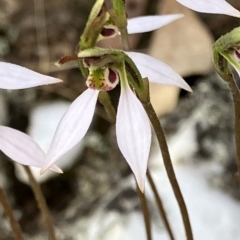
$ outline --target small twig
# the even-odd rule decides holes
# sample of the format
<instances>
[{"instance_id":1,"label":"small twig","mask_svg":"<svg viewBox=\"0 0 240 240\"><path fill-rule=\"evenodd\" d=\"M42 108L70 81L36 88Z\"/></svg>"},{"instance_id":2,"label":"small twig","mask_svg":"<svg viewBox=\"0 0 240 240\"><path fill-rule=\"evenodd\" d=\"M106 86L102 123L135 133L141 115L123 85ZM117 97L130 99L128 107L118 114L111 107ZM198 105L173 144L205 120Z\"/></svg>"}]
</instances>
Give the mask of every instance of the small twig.
<instances>
[{"instance_id":1,"label":"small twig","mask_svg":"<svg viewBox=\"0 0 240 240\"><path fill-rule=\"evenodd\" d=\"M145 194L141 192L136 182L136 186L138 194L140 201L143 214L144 218L145 228L146 230L147 240L152 240L151 231L151 227L150 216L148 208L146 199Z\"/></svg>"},{"instance_id":2,"label":"small twig","mask_svg":"<svg viewBox=\"0 0 240 240\"><path fill-rule=\"evenodd\" d=\"M53 226L52 221L46 201L44 197L40 186L36 180L35 179L29 167L27 166L23 166L28 176L29 180L29 182L33 191L38 204L40 210L42 215L42 217L48 231L49 240L56 240L55 232Z\"/></svg>"},{"instance_id":3,"label":"small twig","mask_svg":"<svg viewBox=\"0 0 240 240\"><path fill-rule=\"evenodd\" d=\"M147 102L142 102L143 105L147 113L152 124L157 137L158 142L160 147L164 163L168 177L170 182L177 201L180 209L185 229L187 240L193 240L193 236L190 222L188 213L184 199L182 194L177 180L175 174L171 160L164 132L157 116L153 108L151 103L149 101Z\"/></svg>"},{"instance_id":4,"label":"small twig","mask_svg":"<svg viewBox=\"0 0 240 240\"><path fill-rule=\"evenodd\" d=\"M162 218L166 228L169 236L171 240L173 240L175 239L170 225L166 215L166 213L162 203L162 201L156 187L149 170L147 172L147 177L151 187L154 194L155 199L158 207L159 212Z\"/></svg>"},{"instance_id":5,"label":"small twig","mask_svg":"<svg viewBox=\"0 0 240 240\"><path fill-rule=\"evenodd\" d=\"M15 235L15 239L18 240L24 240L23 235L21 228L19 224L16 220L13 213L12 209L6 197L2 188L0 186L0 201L3 207L5 214L8 218L12 228L13 232Z\"/></svg>"}]
</instances>

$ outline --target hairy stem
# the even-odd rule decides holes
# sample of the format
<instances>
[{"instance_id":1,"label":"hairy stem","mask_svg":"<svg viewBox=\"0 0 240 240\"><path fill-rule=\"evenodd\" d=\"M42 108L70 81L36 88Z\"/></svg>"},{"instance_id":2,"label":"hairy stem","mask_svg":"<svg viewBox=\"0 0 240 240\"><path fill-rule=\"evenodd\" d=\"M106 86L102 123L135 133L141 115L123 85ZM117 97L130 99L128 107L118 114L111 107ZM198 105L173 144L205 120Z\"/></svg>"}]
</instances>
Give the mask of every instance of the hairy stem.
<instances>
[{"instance_id":1,"label":"hairy stem","mask_svg":"<svg viewBox=\"0 0 240 240\"><path fill-rule=\"evenodd\" d=\"M0 203L2 204L5 214L8 218L12 228L16 240L24 240L23 235L21 228L19 224L15 219L12 209L6 197L2 188L0 186Z\"/></svg>"},{"instance_id":2,"label":"hairy stem","mask_svg":"<svg viewBox=\"0 0 240 240\"><path fill-rule=\"evenodd\" d=\"M234 106L235 116L235 141L237 157L238 173L240 177L240 93L238 88L233 78L231 81L228 81L228 85L232 94Z\"/></svg>"},{"instance_id":3,"label":"hairy stem","mask_svg":"<svg viewBox=\"0 0 240 240\"><path fill-rule=\"evenodd\" d=\"M29 167L28 166L24 166L24 168L28 176L29 180L29 182L33 191L38 204L40 210L42 215L43 221L45 223L48 233L49 240L57 240L56 238L54 229L52 221L46 201L44 197L40 186L36 180L35 179Z\"/></svg>"},{"instance_id":4,"label":"hairy stem","mask_svg":"<svg viewBox=\"0 0 240 240\"><path fill-rule=\"evenodd\" d=\"M147 240L152 240L151 229L150 215L149 212L146 199L145 194L141 192L137 184L136 185L138 194L140 201L143 214L144 218L145 228L146 230Z\"/></svg>"},{"instance_id":5,"label":"hairy stem","mask_svg":"<svg viewBox=\"0 0 240 240\"><path fill-rule=\"evenodd\" d=\"M160 147L164 163L168 177L170 182L177 201L180 209L185 229L187 240L193 240L193 236L190 222L188 213L184 199L182 194L174 171L169 152L164 132L157 116L150 102L148 101L146 102L142 102L143 105L147 113L152 124L157 137L158 142Z\"/></svg>"},{"instance_id":6,"label":"hairy stem","mask_svg":"<svg viewBox=\"0 0 240 240\"><path fill-rule=\"evenodd\" d=\"M162 218L166 228L169 236L171 240L173 240L175 239L170 225L168 220L166 214L164 207L162 203L162 201L156 187L149 170L147 172L147 177L151 187L154 194L155 199L158 207L159 213Z\"/></svg>"}]
</instances>

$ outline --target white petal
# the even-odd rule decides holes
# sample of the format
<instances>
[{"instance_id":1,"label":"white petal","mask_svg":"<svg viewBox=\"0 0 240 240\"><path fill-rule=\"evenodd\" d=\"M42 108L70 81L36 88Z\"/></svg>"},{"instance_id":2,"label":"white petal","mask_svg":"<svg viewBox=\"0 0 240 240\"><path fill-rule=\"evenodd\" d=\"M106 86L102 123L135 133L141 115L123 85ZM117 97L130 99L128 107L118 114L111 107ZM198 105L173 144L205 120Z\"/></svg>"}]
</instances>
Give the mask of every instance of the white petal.
<instances>
[{"instance_id":1,"label":"white petal","mask_svg":"<svg viewBox=\"0 0 240 240\"><path fill-rule=\"evenodd\" d=\"M43 165L46 154L44 152L35 141L26 134L14 129L8 127L2 126L0 126L0 150L4 152L8 157L15 161L24 165L33 166L41 168ZM61 173L63 171L56 166L52 166L51 170Z\"/></svg>"},{"instance_id":2,"label":"white petal","mask_svg":"<svg viewBox=\"0 0 240 240\"><path fill-rule=\"evenodd\" d=\"M59 124L54 137L46 158L44 167L41 170L41 174L45 172L48 168L62 156L79 142L83 138L87 131L91 123L94 113L99 91L90 89L88 89L80 95L70 106L62 118Z\"/></svg>"},{"instance_id":3,"label":"white petal","mask_svg":"<svg viewBox=\"0 0 240 240\"><path fill-rule=\"evenodd\" d=\"M116 122L116 128L117 140L120 150L130 166L136 178L138 185L142 192L144 191L144 185L150 148L151 142L151 130L149 121L146 113L142 105L128 85L125 90L122 86L122 88L119 103Z\"/></svg>"},{"instance_id":4,"label":"white petal","mask_svg":"<svg viewBox=\"0 0 240 240\"><path fill-rule=\"evenodd\" d=\"M141 33L146 32L152 31L164 26L184 16L183 14L168 14L170 15L154 16L146 16L133 18L128 20L128 22L127 29L129 34Z\"/></svg>"},{"instance_id":5,"label":"white petal","mask_svg":"<svg viewBox=\"0 0 240 240\"><path fill-rule=\"evenodd\" d=\"M138 68L143 78L144 77L148 77L149 81L149 82L168 85L172 85L177 86L188 91L192 92L192 91L189 85L185 82L181 76L174 71L171 67L155 58L145 54L134 52L125 52L134 62Z\"/></svg>"},{"instance_id":6,"label":"white petal","mask_svg":"<svg viewBox=\"0 0 240 240\"><path fill-rule=\"evenodd\" d=\"M206 13L223 14L232 16L240 18L240 12L236 9L234 8L228 3L224 0L177 0L178 2L187 7L195 11Z\"/></svg>"},{"instance_id":7,"label":"white petal","mask_svg":"<svg viewBox=\"0 0 240 240\"><path fill-rule=\"evenodd\" d=\"M10 63L0 62L0 88L5 89L22 89L34 87L36 86L49 84L62 82L62 80L48 76L38 73L24 67Z\"/></svg>"}]
</instances>

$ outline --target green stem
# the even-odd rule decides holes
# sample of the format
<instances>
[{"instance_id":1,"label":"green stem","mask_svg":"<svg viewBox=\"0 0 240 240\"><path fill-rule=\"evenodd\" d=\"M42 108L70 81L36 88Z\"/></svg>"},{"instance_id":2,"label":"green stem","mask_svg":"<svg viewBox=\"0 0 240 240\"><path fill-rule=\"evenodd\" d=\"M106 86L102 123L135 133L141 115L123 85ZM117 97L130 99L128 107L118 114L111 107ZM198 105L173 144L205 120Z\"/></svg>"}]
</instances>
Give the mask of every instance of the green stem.
<instances>
[{"instance_id":1,"label":"green stem","mask_svg":"<svg viewBox=\"0 0 240 240\"><path fill-rule=\"evenodd\" d=\"M2 188L0 186L0 201L3 207L5 214L8 218L12 228L13 232L15 235L15 239L18 240L24 240L23 235L21 228L19 224L15 219L12 209L6 197Z\"/></svg>"},{"instance_id":2,"label":"green stem","mask_svg":"<svg viewBox=\"0 0 240 240\"><path fill-rule=\"evenodd\" d=\"M168 177L170 182L177 201L180 209L185 229L187 240L193 240L193 236L190 222L185 202L182 194L177 180L175 174L171 160L164 132L157 116L153 108L151 103L148 101L146 102L142 102L143 105L147 113L152 124L157 137L158 142L160 147L164 163Z\"/></svg>"},{"instance_id":3,"label":"green stem","mask_svg":"<svg viewBox=\"0 0 240 240\"><path fill-rule=\"evenodd\" d=\"M140 201L143 214L144 218L145 228L146 230L147 240L152 240L151 231L151 227L150 216L148 208L146 199L145 194L141 192L137 184L136 182L136 184L137 190Z\"/></svg>"},{"instance_id":4,"label":"green stem","mask_svg":"<svg viewBox=\"0 0 240 240\"><path fill-rule=\"evenodd\" d=\"M23 166L28 176L29 180L29 182L33 191L38 204L40 210L42 215L43 220L46 226L48 233L49 240L57 240L55 234L55 232L53 226L52 221L46 201L44 197L40 186L36 180L35 179L29 167L27 166Z\"/></svg>"},{"instance_id":5,"label":"green stem","mask_svg":"<svg viewBox=\"0 0 240 240\"><path fill-rule=\"evenodd\" d=\"M123 28L119 29L119 30L121 34L122 42L124 51L129 51L130 49L130 44L128 36L128 33L126 28Z\"/></svg>"},{"instance_id":6,"label":"green stem","mask_svg":"<svg viewBox=\"0 0 240 240\"><path fill-rule=\"evenodd\" d=\"M149 170L147 172L147 177L151 187L154 194L155 199L157 204L160 215L162 218L166 228L169 236L171 240L173 240L175 239L170 225L168 220L166 214L162 201L156 187Z\"/></svg>"},{"instance_id":7,"label":"green stem","mask_svg":"<svg viewBox=\"0 0 240 240\"><path fill-rule=\"evenodd\" d=\"M238 173L240 176L240 93L238 88L233 78L231 81L228 81L228 85L232 94L234 106L235 116L235 141L237 157Z\"/></svg>"}]
</instances>

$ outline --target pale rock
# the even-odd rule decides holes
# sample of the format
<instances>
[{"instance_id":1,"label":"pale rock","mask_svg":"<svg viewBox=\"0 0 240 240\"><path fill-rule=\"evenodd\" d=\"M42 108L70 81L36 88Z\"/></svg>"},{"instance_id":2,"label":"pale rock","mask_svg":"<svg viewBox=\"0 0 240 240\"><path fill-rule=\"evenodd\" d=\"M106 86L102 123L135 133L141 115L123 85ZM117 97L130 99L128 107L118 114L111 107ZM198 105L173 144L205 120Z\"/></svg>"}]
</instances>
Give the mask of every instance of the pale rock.
<instances>
[{"instance_id":1,"label":"pale rock","mask_svg":"<svg viewBox=\"0 0 240 240\"><path fill-rule=\"evenodd\" d=\"M170 66L183 77L197 74L202 75L209 73L212 69L212 59L211 61L213 39L206 27L195 13L181 5L174 0L169 0L159 3L158 14L164 14L183 13L184 17L155 31L150 41L148 54L162 61ZM179 92L179 88L171 86L150 84L151 101L158 116L172 111L177 106Z\"/></svg>"}]
</instances>

